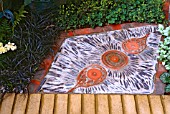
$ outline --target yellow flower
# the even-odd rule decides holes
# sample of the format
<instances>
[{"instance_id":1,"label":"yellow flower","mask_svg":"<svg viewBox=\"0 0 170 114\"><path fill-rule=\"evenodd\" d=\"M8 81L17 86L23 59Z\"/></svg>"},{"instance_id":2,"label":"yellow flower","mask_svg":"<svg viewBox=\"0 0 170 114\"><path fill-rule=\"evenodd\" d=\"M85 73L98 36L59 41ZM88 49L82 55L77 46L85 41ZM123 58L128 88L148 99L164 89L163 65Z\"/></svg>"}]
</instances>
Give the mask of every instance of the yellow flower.
<instances>
[{"instance_id":1,"label":"yellow flower","mask_svg":"<svg viewBox=\"0 0 170 114\"><path fill-rule=\"evenodd\" d=\"M0 43L0 47L3 47L3 43L1 41Z\"/></svg>"},{"instance_id":2,"label":"yellow flower","mask_svg":"<svg viewBox=\"0 0 170 114\"><path fill-rule=\"evenodd\" d=\"M2 46L0 48L0 54L7 52L7 48L6 48Z\"/></svg>"}]
</instances>

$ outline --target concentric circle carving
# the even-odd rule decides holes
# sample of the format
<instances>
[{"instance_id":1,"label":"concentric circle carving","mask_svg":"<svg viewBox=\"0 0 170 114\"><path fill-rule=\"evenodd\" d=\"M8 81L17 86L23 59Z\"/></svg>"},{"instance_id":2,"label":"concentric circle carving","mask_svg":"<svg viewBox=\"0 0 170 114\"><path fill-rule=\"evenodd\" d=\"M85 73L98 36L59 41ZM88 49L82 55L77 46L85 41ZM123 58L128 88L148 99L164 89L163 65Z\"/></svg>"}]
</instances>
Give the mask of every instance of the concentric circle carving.
<instances>
[{"instance_id":1,"label":"concentric circle carving","mask_svg":"<svg viewBox=\"0 0 170 114\"><path fill-rule=\"evenodd\" d=\"M102 56L102 60L103 64L112 69L118 70L127 65L128 61L128 59L127 55L120 51L116 50L112 50L105 52Z\"/></svg>"}]
</instances>

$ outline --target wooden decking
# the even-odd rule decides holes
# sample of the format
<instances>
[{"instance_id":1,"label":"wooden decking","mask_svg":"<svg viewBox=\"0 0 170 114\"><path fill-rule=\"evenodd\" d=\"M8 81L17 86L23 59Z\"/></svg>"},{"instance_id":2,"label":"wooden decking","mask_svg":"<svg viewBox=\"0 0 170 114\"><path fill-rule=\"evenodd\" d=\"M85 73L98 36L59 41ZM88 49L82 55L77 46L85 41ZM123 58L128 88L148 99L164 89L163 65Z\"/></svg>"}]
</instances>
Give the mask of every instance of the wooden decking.
<instances>
[{"instance_id":1,"label":"wooden decking","mask_svg":"<svg viewBox=\"0 0 170 114\"><path fill-rule=\"evenodd\" d=\"M95 95L83 94L85 95L77 94L28 94L30 95L24 94L6 94L3 99L3 100L0 105L0 114L170 114L170 96L146 95Z\"/></svg>"}]
</instances>

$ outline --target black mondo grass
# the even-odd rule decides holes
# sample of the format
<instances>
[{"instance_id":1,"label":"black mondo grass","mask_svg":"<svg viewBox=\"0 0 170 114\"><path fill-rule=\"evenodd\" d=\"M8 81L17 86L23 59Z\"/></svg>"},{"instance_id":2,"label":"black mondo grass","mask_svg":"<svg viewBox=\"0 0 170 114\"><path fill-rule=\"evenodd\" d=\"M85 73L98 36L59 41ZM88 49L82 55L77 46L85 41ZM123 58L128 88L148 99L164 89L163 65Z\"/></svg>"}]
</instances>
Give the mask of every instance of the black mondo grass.
<instances>
[{"instance_id":1,"label":"black mondo grass","mask_svg":"<svg viewBox=\"0 0 170 114\"><path fill-rule=\"evenodd\" d=\"M0 55L0 93L10 92L14 92L19 93L28 92L27 87L30 81L30 80L38 69L40 64L49 52L53 52L52 50L52 46L57 38L58 38L59 33L58 28L54 26L49 26L53 23L51 20L51 16L53 16L51 13L41 14L31 12L16 28L13 36L11 41L14 42L17 46L17 50L8 52Z\"/></svg>"}]
</instances>

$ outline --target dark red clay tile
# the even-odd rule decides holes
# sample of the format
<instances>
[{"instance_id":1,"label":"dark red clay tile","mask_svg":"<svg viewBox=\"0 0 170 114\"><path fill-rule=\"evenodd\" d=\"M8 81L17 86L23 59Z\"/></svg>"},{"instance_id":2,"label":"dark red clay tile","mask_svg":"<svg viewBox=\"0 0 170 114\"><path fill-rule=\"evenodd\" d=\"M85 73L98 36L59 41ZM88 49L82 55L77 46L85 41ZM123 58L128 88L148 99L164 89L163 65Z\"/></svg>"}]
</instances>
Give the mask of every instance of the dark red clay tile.
<instances>
[{"instance_id":1,"label":"dark red clay tile","mask_svg":"<svg viewBox=\"0 0 170 114\"><path fill-rule=\"evenodd\" d=\"M122 28L121 24L112 24L108 25L111 26L113 30L120 30Z\"/></svg>"},{"instance_id":2,"label":"dark red clay tile","mask_svg":"<svg viewBox=\"0 0 170 114\"><path fill-rule=\"evenodd\" d=\"M42 81L42 80L45 76L47 72L43 69L38 71L37 71L34 77L32 78L34 79Z\"/></svg>"},{"instance_id":3,"label":"dark red clay tile","mask_svg":"<svg viewBox=\"0 0 170 114\"><path fill-rule=\"evenodd\" d=\"M165 11L169 11L169 2L165 2L163 6L163 10Z\"/></svg>"},{"instance_id":4,"label":"dark red clay tile","mask_svg":"<svg viewBox=\"0 0 170 114\"><path fill-rule=\"evenodd\" d=\"M60 47L64 41L66 39L64 38L62 39L57 39L56 43L54 44Z\"/></svg>"},{"instance_id":5,"label":"dark red clay tile","mask_svg":"<svg viewBox=\"0 0 170 114\"><path fill-rule=\"evenodd\" d=\"M40 86L32 83L30 83L28 87L29 93L35 93L37 89L37 88Z\"/></svg>"},{"instance_id":6,"label":"dark red clay tile","mask_svg":"<svg viewBox=\"0 0 170 114\"><path fill-rule=\"evenodd\" d=\"M165 88L165 84L162 83L160 79L161 78L155 78L155 90L153 94L158 94L156 95L160 94L158 95L163 95L165 91L164 88Z\"/></svg>"},{"instance_id":7,"label":"dark red clay tile","mask_svg":"<svg viewBox=\"0 0 170 114\"><path fill-rule=\"evenodd\" d=\"M125 24L121 24L121 28L123 29L134 28L133 24L131 23L123 23Z\"/></svg>"},{"instance_id":8,"label":"dark red clay tile","mask_svg":"<svg viewBox=\"0 0 170 114\"><path fill-rule=\"evenodd\" d=\"M104 26L103 29L104 32L108 31L112 31L113 30L111 26L107 25L108 26Z\"/></svg>"},{"instance_id":9,"label":"dark red clay tile","mask_svg":"<svg viewBox=\"0 0 170 114\"><path fill-rule=\"evenodd\" d=\"M93 29L93 33L97 33L104 32L102 27L96 27Z\"/></svg>"},{"instance_id":10,"label":"dark red clay tile","mask_svg":"<svg viewBox=\"0 0 170 114\"><path fill-rule=\"evenodd\" d=\"M64 38L68 37L68 33L63 31L59 33L61 34L60 35L59 39L66 39Z\"/></svg>"},{"instance_id":11,"label":"dark red clay tile","mask_svg":"<svg viewBox=\"0 0 170 114\"><path fill-rule=\"evenodd\" d=\"M93 29L91 28L85 28L83 29L78 29L74 30L75 35L82 35L89 34L93 33Z\"/></svg>"},{"instance_id":12,"label":"dark red clay tile","mask_svg":"<svg viewBox=\"0 0 170 114\"><path fill-rule=\"evenodd\" d=\"M169 15L169 5L170 3L169 2L165 2L163 8L163 10L165 14L165 18L168 19Z\"/></svg>"},{"instance_id":13,"label":"dark red clay tile","mask_svg":"<svg viewBox=\"0 0 170 114\"><path fill-rule=\"evenodd\" d=\"M46 69L47 73L50 67L52 62L53 62L54 58L54 56L49 56L48 58L44 59L43 63L45 67L44 68L45 71Z\"/></svg>"},{"instance_id":14,"label":"dark red clay tile","mask_svg":"<svg viewBox=\"0 0 170 114\"><path fill-rule=\"evenodd\" d=\"M134 22L130 24L134 27L139 27L149 25L151 24L145 23Z\"/></svg>"},{"instance_id":15,"label":"dark red clay tile","mask_svg":"<svg viewBox=\"0 0 170 114\"><path fill-rule=\"evenodd\" d=\"M60 47L57 43L56 45L53 45L52 48L53 52L54 50L54 53L57 53Z\"/></svg>"},{"instance_id":16,"label":"dark red clay tile","mask_svg":"<svg viewBox=\"0 0 170 114\"><path fill-rule=\"evenodd\" d=\"M157 70L156 77L159 78L162 73L167 72L167 71L160 61L158 61Z\"/></svg>"},{"instance_id":17,"label":"dark red clay tile","mask_svg":"<svg viewBox=\"0 0 170 114\"><path fill-rule=\"evenodd\" d=\"M40 80L32 79L31 82L32 83L36 85L40 85L41 81L40 83Z\"/></svg>"},{"instance_id":18,"label":"dark red clay tile","mask_svg":"<svg viewBox=\"0 0 170 114\"><path fill-rule=\"evenodd\" d=\"M168 21L169 17L169 11L164 11L165 15L165 19L167 19Z\"/></svg>"},{"instance_id":19,"label":"dark red clay tile","mask_svg":"<svg viewBox=\"0 0 170 114\"><path fill-rule=\"evenodd\" d=\"M68 31L67 36L74 36L74 35L73 31Z\"/></svg>"}]
</instances>

